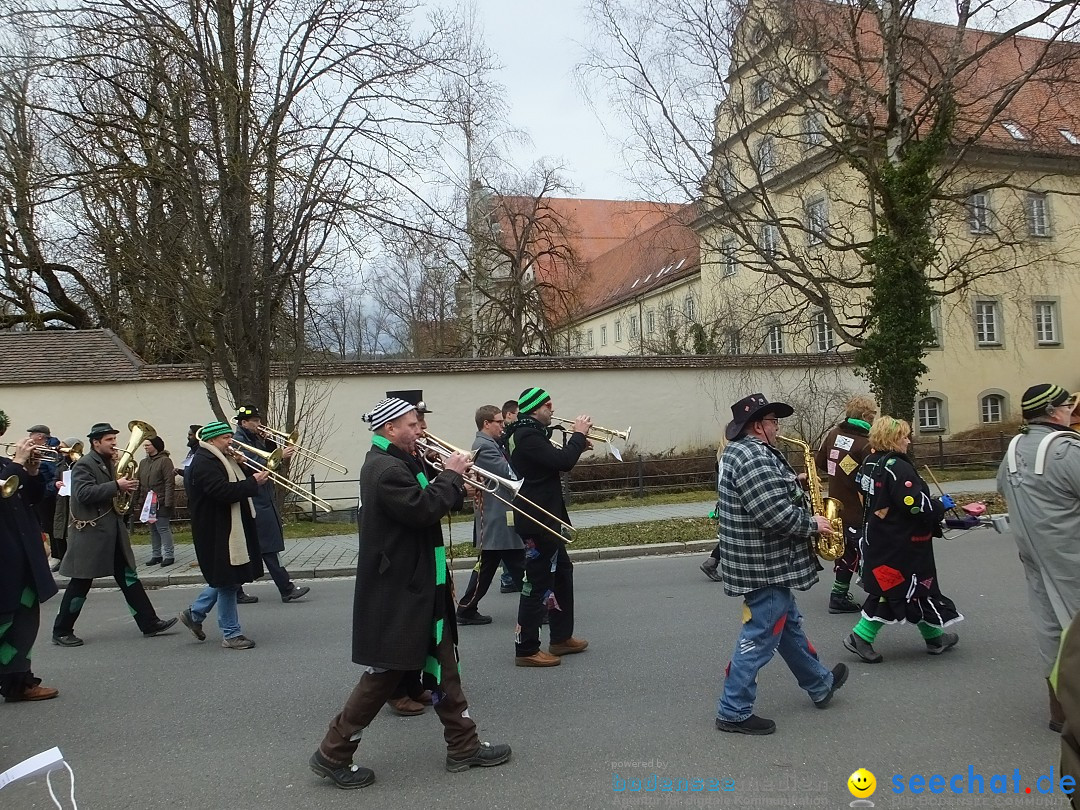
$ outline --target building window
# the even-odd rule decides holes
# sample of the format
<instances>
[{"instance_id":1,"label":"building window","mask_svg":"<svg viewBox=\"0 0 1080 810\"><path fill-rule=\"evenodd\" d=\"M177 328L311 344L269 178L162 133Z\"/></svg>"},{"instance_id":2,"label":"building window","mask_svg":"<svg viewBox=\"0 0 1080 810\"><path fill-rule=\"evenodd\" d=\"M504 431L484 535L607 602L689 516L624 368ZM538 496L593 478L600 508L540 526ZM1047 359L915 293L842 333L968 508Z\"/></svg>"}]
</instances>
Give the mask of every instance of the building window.
<instances>
[{"instance_id":1,"label":"building window","mask_svg":"<svg viewBox=\"0 0 1080 810\"><path fill-rule=\"evenodd\" d=\"M722 193L727 196L734 194L736 187L734 171L729 161L725 161L722 165L720 173L720 181Z\"/></svg>"},{"instance_id":2,"label":"building window","mask_svg":"<svg viewBox=\"0 0 1080 810\"><path fill-rule=\"evenodd\" d=\"M638 336L638 317L636 314L629 317L629 337L635 340Z\"/></svg>"},{"instance_id":3,"label":"building window","mask_svg":"<svg viewBox=\"0 0 1080 810\"><path fill-rule=\"evenodd\" d=\"M1017 123L1010 121L1002 122L1002 126L1014 140L1027 140L1028 138L1026 134L1023 130Z\"/></svg>"},{"instance_id":4,"label":"building window","mask_svg":"<svg viewBox=\"0 0 1080 810\"><path fill-rule=\"evenodd\" d=\"M760 79L753 83L753 100L754 106L760 106L771 100L773 89L771 83L766 79Z\"/></svg>"},{"instance_id":5,"label":"building window","mask_svg":"<svg viewBox=\"0 0 1080 810\"><path fill-rule=\"evenodd\" d=\"M586 336L586 345L589 350L594 348L594 329L588 329Z\"/></svg>"},{"instance_id":6,"label":"building window","mask_svg":"<svg viewBox=\"0 0 1080 810\"><path fill-rule=\"evenodd\" d=\"M784 342L783 329L780 324L774 324L769 327L767 338L767 350L769 354L784 354Z\"/></svg>"},{"instance_id":7,"label":"building window","mask_svg":"<svg viewBox=\"0 0 1080 810\"><path fill-rule=\"evenodd\" d=\"M1046 194L1033 193L1027 196L1027 216L1029 235L1039 237L1046 237L1050 235L1050 230Z\"/></svg>"},{"instance_id":8,"label":"building window","mask_svg":"<svg viewBox=\"0 0 1080 810\"><path fill-rule=\"evenodd\" d=\"M981 421L985 424L999 423L1003 421L1004 405L1004 397L996 394L991 394L981 398L980 404L981 414Z\"/></svg>"},{"instance_id":9,"label":"building window","mask_svg":"<svg viewBox=\"0 0 1080 810\"><path fill-rule=\"evenodd\" d=\"M930 311L930 317L932 332L931 342L928 344L928 348L938 349L942 348L941 303L936 301L931 304Z\"/></svg>"},{"instance_id":10,"label":"building window","mask_svg":"<svg viewBox=\"0 0 1080 810\"><path fill-rule=\"evenodd\" d=\"M776 151L775 139L770 134L762 137L758 144L757 157L758 170L761 177L767 177L776 171L778 163Z\"/></svg>"},{"instance_id":11,"label":"building window","mask_svg":"<svg viewBox=\"0 0 1080 810\"><path fill-rule=\"evenodd\" d=\"M684 300L684 313L685 317L688 322L694 322L696 318L696 307L694 299L690 294Z\"/></svg>"},{"instance_id":12,"label":"building window","mask_svg":"<svg viewBox=\"0 0 1080 810\"><path fill-rule=\"evenodd\" d=\"M835 339L831 328L828 323L827 317L824 312L819 312L814 315L813 325L814 339L816 350L822 353L830 351L835 347Z\"/></svg>"},{"instance_id":13,"label":"building window","mask_svg":"<svg viewBox=\"0 0 1080 810\"><path fill-rule=\"evenodd\" d=\"M739 355L742 353L740 333L735 328L727 331L725 336L726 352L730 355Z\"/></svg>"},{"instance_id":14,"label":"building window","mask_svg":"<svg viewBox=\"0 0 1080 810\"><path fill-rule=\"evenodd\" d=\"M606 325L600 327L600 338L601 346L607 346L607 332Z\"/></svg>"},{"instance_id":15,"label":"building window","mask_svg":"<svg viewBox=\"0 0 1080 810\"><path fill-rule=\"evenodd\" d=\"M722 243L722 258L723 264L722 277L727 278L736 274L738 266L736 247L736 240L731 237L726 237Z\"/></svg>"},{"instance_id":16,"label":"building window","mask_svg":"<svg viewBox=\"0 0 1080 810\"><path fill-rule=\"evenodd\" d=\"M646 314L646 330L647 334L652 335L655 333L655 312L653 309L649 309Z\"/></svg>"},{"instance_id":17,"label":"building window","mask_svg":"<svg viewBox=\"0 0 1080 810\"><path fill-rule=\"evenodd\" d=\"M760 247L762 255L765 259L772 259L777 255L778 249L779 233L776 225L769 223L762 224L760 239Z\"/></svg>"},{"instance_id":18,"label":"building window","mask_svg":"<svg viewBox=\"0 0 1080 810\"><path fill-rule=\"evenodd\" d=\"M820 113L813 111L809 111L804 114L802 121L802 126L803 144L805 149L810 149L824 143L825 137L823 122Z\"/></svg>"},{"instance_id":19,"label":"building window","mask_svg":"<svg viewBox=\"0 0 1080 810\"><path fill-rule=\"evenodd\" d=\"M828 219L827 202L824 197L818 197L810 200L806 206L806 216L807 244L812 245L819 245L824 241L828 228Z\"/></svg>"},{"instance_id":20,"label":"building window","mask_svg":"<svg viewBox=\"0 0 1080 810\"><path fill-rule=\"evenodd\" d=\"M621 342L622 338L622 324L621 319L617 319L614 324L614 342L617 343Z\"/></svg>"},{"instance_id":21,"label":"building window","mask_svg":"<svg viewBox=\"0 0 1080 810\"><path fill-rule=\"evenodd\" d=\"M671 329L674 325L674 317L673 313L674 311L673 304L668 303L664 308L663 323L665 329Z\"/></svg>"},{"instance_id":22,"label":"building window","mask_svg":"<svg viewBox=\"0 0 1080 810\"><path fill-rule=\"evenodd\" d=\"M969 231L974 234L981 234L990 233L990 211L988 194L982 193L975 193L968 198L967 205Z\"/></svg>"},{"instance_id":23,"label":"building window","mask_svg":"<svg viewBox=\"0 0 1080 810\"><path fill-rule=\"evenodd\" d=\"M1059 345L1060 341L1057 324L1057 304L1053 301L1037 301L1034 306L1034 317L1036 341L1038 346Z\"/></svg>"},{"instance_id":24,"label":"building window","mask_svg":"<svg viewBox=\"0 0 1080 810\"><path fill-rule=\"evenodd\" d=\"M978 301L975 305L976 337L978 346L996 346L1001 344L999 309L998 303L994 301Z\"/></svg>"},{"instance_id":25,"label":"building window","mask_svg":"<svg viewBox=\"0 0 1080 810\"><path fill-rule=\"evenodd\" d=\"M920 400L917 407L917 418L920 431L938 431L943 429L943 415L942 400L935 397L927 397Z\"/></svg>"}]
</instances>

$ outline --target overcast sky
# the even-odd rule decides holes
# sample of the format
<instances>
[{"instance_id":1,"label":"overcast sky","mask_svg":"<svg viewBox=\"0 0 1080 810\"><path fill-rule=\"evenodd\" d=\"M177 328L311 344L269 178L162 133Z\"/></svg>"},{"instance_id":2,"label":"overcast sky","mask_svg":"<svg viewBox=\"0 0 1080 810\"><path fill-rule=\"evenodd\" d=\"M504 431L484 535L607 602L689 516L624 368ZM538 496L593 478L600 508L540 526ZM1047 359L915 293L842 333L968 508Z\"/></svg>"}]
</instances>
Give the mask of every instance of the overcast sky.
<instances>
[{"instance_id":1,"label":"overcast sky","mask_svg":"<svg viewBox=\"0 0 1080 810\"><path fill-rule=\"evenodd\" d=\"M578 197L624 199L640 196L621 175L624 171L618 147L605 132L604 126L583 98L574 77L574 67L583 57L588 34L582 0L547 0L542 3L523 3L504 0L474 0L487 44L503 67L495 77L507 90L509 126L528 132L533 144L513 151L514 164L521 170L543 156L564 165ZM605 123L617 132L616 122L607 114Z\"/></svg>"}]
</instances>

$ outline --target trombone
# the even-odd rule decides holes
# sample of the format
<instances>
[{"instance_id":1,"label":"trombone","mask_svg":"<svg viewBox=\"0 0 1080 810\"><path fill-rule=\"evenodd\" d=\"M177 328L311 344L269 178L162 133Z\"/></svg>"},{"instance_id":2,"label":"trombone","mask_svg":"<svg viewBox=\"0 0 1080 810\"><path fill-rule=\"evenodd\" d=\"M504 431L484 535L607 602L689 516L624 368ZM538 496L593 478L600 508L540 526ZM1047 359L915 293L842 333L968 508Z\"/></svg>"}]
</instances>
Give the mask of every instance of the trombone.
<instances>
[{"instance_id":1,"label":"trombone","mask_svg":"<svg viewBox=\"0 0 1080 810\"><path fill-rule=\"evenodd\" d=\"M593 425L586 436L590 441L606 443L611 454L619 461L623 461L621 453L611 442L616 438L621 439L624 443L628 442L631 434L632 426L628 426L624 432L604 427ZM574 420L552 416L551 420L556 423L555 428L565 431L574 424Z\"/></svg>"},{"instance_id":2,"label":"trombone","mask_svg":"<svg viewBox=\"0 0 1080 810\"><path fill-rule=\"evenodd\" d=\"M311 449L299 444L299 431L295 429L289 433L277 430L261 424L258 431L266 438L288 447L294 447L296 456L308 459L341 474L347 474L348 468L325 456Z\"/></svg>"},{"instance_id":3,"label":"trombone","mask_svg":"<svg viewBox=\"0 0 1080 810\"><path fill-rule=\"evenodd\" d=\"M307 491L301 486L275 471L281 460L281 450L277 449L272 452L259 450L243 443L233 440L228 448L237 462L250 468L257 472L264 471L268 473L271 481L292 494L306 500L315 506L328 513L333 512L333 507L326 501ZM244 451L249 449L255 453L264 460L257 460L245 455Z\"/></svg>"},{"instance_id":4,"label":"trombone","mask_svg":"<svg viewBox=\"0 0 1080 810\"><path fill-rule=\"evenodd\" d=\"M466 475L466 481L491 495L508 506L514 507L512 501L516 499L554 520L569 532L577 531L572 525L520 494L524 481L507 479L480 467L473 466L467 471L473 475ZM417 446L426 453L431 453L438 457L431 464L438 470L444 469L443 461L455 452L461 453L471 458L475 455L470 451L465 451L429 433L425 433L417 442ZM571 538L533 518L535 522L564 542L574 542ZM512 494L508 500L498 494L499 487L505 487Z\"/></svg>"}]
</instances>

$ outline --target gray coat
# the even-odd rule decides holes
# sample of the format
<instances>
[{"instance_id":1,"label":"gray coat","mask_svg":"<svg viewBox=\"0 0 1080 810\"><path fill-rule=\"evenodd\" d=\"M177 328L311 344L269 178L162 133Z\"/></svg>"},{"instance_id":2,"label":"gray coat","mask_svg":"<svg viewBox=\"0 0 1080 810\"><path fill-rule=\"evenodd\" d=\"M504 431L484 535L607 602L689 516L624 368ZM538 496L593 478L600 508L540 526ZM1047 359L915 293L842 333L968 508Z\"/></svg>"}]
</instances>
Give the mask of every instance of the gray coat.
<instances>
[{"instance_id":1,"label":"gray coat","mask_svg":"<svg viewBox=\"0 0 1080 810\"><path fill-rule=\"evenodd\" d=\"M59 570L61 575L73 578L88 579L113 575L115 554L118 544L128 567L134 572L136 565L125 522L113 509L113 499L118 490L111 462L92 450L81 457L72 469L71 495L69 501L71 523L68 534L68 547ZM86 521L80 529L75 521Z\"/></svg>"},{"instance_id":2,"label":"gray coat","mask_svg":"<svg viewBox=\"0 0 1080 810\"><path fill-rule=\"evenodd\" d=\"M483 496L483 508L482 515L478 514L476 519L477 531L476 537L478 546L484 551L520 550L524 547L522 539L513 528L512 521L513 511L490 493L485 492ZM507 459L498 443L482 431L478 431L471 448L475 453L474 466L496 474L504 478L517 479ZM500 486L497 494L504 499L510 499L510 493Z\"/></svg>"}]
</instances>

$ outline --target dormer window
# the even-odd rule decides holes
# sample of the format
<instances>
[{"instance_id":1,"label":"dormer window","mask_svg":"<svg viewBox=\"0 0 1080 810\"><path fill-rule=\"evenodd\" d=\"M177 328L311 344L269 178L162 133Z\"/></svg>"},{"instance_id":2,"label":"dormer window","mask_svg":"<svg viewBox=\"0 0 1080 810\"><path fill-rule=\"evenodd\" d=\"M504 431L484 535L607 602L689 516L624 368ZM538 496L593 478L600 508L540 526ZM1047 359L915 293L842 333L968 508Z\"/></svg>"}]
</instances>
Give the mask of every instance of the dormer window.
<instances>
[{"instance_id":1,"label":"dormer window","mask_svg":"<svg viewBox=\"0 0 1080 810\"><path fill-rule=\"evenodd\" d=\"M1059 129L1059 132L1066 141L1073 145L1080 145L1080 138L1072 131L1068 129Z\"/></svg>"},{"instance_id":2,"label":"dormer window","mask_svg":"<svg viewBox=\"0 0 1080 810\"><path fill-rule=\"evenodd\" d=\"M1023 141L1028 139L1028 137L1023 130L1016 122L1007 121L1002 123L1002 126L1011 136L1015 140Z\"/></svg>"},{"instance_id":3,"label":"dormer window","mask_svg":"<svg viewBox=\"0 0 1080 810\"><path fill-rule=\"evenodd\" d=\"M771 83L766 79L760 79L753 83L753 103L755 107L762 106L771 99L773 91Z\"/></svg>"}]
</instances>

